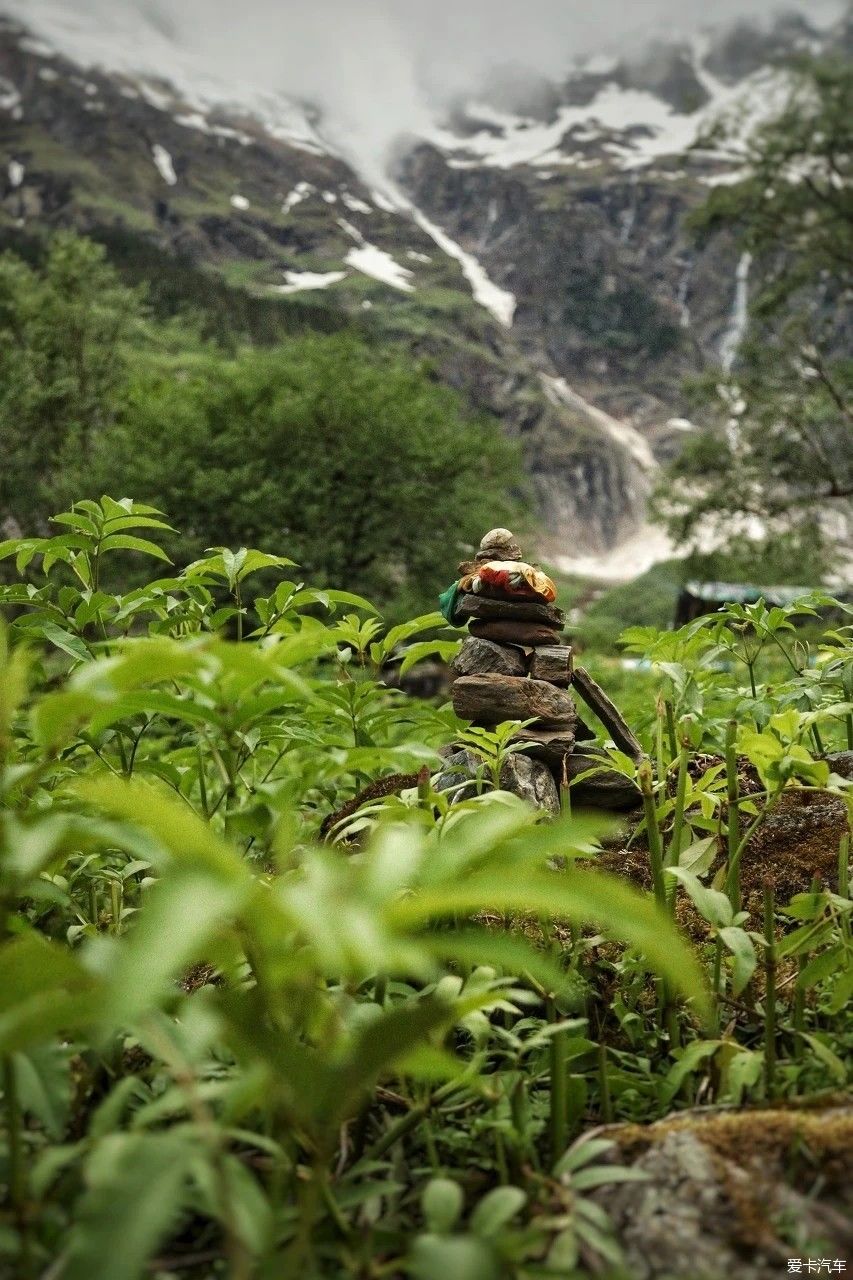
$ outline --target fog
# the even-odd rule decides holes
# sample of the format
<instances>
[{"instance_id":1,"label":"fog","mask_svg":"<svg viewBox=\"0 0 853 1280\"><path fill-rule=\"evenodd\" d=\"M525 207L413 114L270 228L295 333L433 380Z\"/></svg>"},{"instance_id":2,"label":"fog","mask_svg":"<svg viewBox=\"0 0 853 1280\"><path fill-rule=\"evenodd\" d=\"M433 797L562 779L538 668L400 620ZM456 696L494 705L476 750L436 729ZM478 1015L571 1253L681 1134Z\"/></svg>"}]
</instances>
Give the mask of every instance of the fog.
<instances>
[{"instance_id":1,"label":"fog","mask_svg":"<svg viewBox=\"0 0 853 1280\"><path fill-rule=\"evenodd\" d=\"M325 136L364 169L381 169L396 138L426 132L458 96L476 96L495 69L510 70L515 81L563 77L573 61L590 54L631 52L662 36L671 38L696 32L711 18L716 26L741 18L764 23L782 11L798 8L814 22L829 22L843 7L837 0L805 0L801 5L765 0L619 0L239 0L3 0L0 5L76 57L170 77L198 75L233 89L238 99L241 85L311 103L319 110Z\"/></svg>"}]
</instances>

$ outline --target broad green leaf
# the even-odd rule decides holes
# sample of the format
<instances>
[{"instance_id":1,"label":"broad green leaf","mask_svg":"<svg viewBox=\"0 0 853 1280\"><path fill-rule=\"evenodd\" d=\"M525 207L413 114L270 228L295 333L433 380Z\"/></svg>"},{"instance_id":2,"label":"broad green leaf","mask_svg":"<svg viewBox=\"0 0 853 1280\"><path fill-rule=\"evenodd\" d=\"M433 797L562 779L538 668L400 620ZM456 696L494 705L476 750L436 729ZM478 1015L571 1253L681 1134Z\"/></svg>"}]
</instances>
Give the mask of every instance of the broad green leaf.
<instances>
[{"instance_id":1,"label":"broad green leaf","mask_svg":"<svg viewBox=\"0 0 853 1280\"><path fill-rule=\"evenodd\" d=\"M613 875L573 869L559 875L532 871L516 881L492 874L477 873L462 883L430 888L388 905L386 909L390 921L404 927L443 917L472 914L482 910L516 911L554 919L564 918L579 924L594 923L605 933L636 948L651 968L671 981L686 997L696 999L702 1010L708 1007L707 991L699 963L668 915L648 897Z\"/></svg>"},{"instance_id":2,"label":"broad green leaf","mask_svg":"<svg viewBox=\"0 0 853 1280\"><path fill-rule=\"evenodd\" d=\"M117 533L105 537L100 544L100 549L102 553L114 550L124 549L136 551L166 562L172 563L168 555L156 544L146 539L139 538L129 534Z\"/></svg>"},{"instance_id":3,"label":"broad green leaf","mask_svg":"<svg viewBox=\"0 0 853 1280\"><path fill-rule=\"evenodd\" d=\"M666 868L665 873L678 879L684 886L689 896L702 917L717 928L730 925L733 918L733 909L727 896L720 891L704 886L693 873L680 866Z\"/></svg>"},{"instance_id":4,"label":"broad green leaf","mask_svg":"<svg viewBox=\"0 0 853 1280\"><path fill-rule=\"evenodd\" d=\"M122 1280L137 1280L145 1270L148 1261L177 1223L184 1207L186 1177L194 1152L193 1143L184 1132L112 1134L100 1140L88 1162L86 1172L87 1190L78 1202L68 1241L67 1261L63 1271L64 1280L117 1280L117 1259Z\"/></svg>"},{"instance_id":5,"label":"broad green leaf","mask_svg":"<svg viewBox=\"0 0 853 1280\"><path fill-rule=\"evenodd\" d=\"M485 1239L494 1238L520 1212L527 1200L527 1195L521 1188L514 1186L502 1186L494 1189L485 1195L474 1208L470 1218L470 1227L475 1234Z\"/></svg>"},{"instance_id":6,"label":"broad green leaf","mask_svg":"<svg viewBox=\"0 0 853 1280\"><path fill-rule=\"evenodd\" d=\"M461 928L425 935L419 941L430 953L442 958L459 961L464 966L486 964L499 966L512 975L528 973L550 992L558 993L564 991L572 982L571 976L561 969L549 954L524 941L490 929Z\"/></svg>"},{"instance_id":7,"label":"broad green leaf","mask_svg":"<svg viewBox=\"0 0 853 1280\"><path fill-rule=\"evenodd\" d=\"M670 1069L666 1077L668 1085L673 1096L677 1093L684 1080L698 1068L700 1064L713 1055L728 1042L716 1039L714 1040L696 1040L691 1042L681 1053L677 1061Z\"/></svg>"},{"instance_id":8,"label":"broad green leaf","mask_svg":"<svg viewBox=\"0 0 853 1280\"><path fill-rule=\"evenodd\" d=\"M611 1183L649 1181L649 1175L644 1170L620 1166L604 1166L581 1169L571 1177L571 1186L576 1191L586 1191Z\"/></svg>"},{"instance_id":9,"label":"broad green leaf","mask_svg":"<svg viewBox=\"0 0 853 1280\"><path fill-rule=\"evenodd\" d=\"M697 876L709 871L716 857L718 844L716 836L710 836L695 841L680 851L678 865Z\"/></svg>"},{"instance_id":10,"label":"broad green leaf","mask_svg":"<svg viewBox=\"0 0 853 1280\"><path fill-rule=\"evenodd\" d=\"M94 538L98 536L97 527L91 518L79 512L71 512L63 513L50 517L50 523L66 525L73 528Z\"/></svg>"},{"instance_id":11,"label":"broad green leaf","mask_svg":"<svg viewBox=\"0 0 853 1280\"><path fill-rule=\"evenodd\" d=\"M247 866L236 851L219 838L185 803L146 783L137 780L125 781L113 776L101 775L82 779L74 784L74 791L86 802L113 815L127 820L150 832L169 852L174 860L189 866L195 865L213 875L242 887L251 882Z\"/></svg>"},{"instance_id":12,"label":"broad green leaf","mask_svg":"<svg viewBox=\"0 0 853 1280\"><path fill-rule=\"evenodd\" d=\"M74 955L64 947L47 941L28 930L0 948L0 1052L9 1053L24 1051L47 1042L59 1032L68 1033L94 1022L101 997L101 986L80 964Z\"/></svg>"},{"instance_id":13,"label":"broad green leaf","mask_svg":"<svg viewBox=\"0 0 853 1280\"><path fill-rule=\"evenodd\" d=\"M818 1059L826 1066L833 1077L838 1083L843 1085L848 1083L848 1071L844 1063L831 1048L819 1036L800 1031L802 1037L810 1047Z\"/></svg>"},{"instance_id":14,"label":"broad green leaf","mask_svg":"<svg viewBox=\"0 0 853 1280\"><path fill-rule=\"evenodd\" d=\"M847 952L843 944L840 943L813 957L802 969L797 976L796 985L801 989L806 990L824 981L844 969L845 965L850 963L847 957Z\"/></svg>"},{"instance_id":15,"label":"broad green leaf","mask_svg":"<svg viewBox=\"0 0 853 1280\"><path fill-rule=\"evenodd\" d=\"M409 1273L416 1280L475 1280L499 1280L501 1270L497 1257L488 1242L465 1236L438 1236L424 1233L415 1240L409 1263Z\"/></svg>"},{"instance_id":16,"label":"broad green leaf","mask_svg":"<svg viewBox=\"0 0 853 1280\"><path fill-rule=\"evenodd\" d=\"M719 928L718 935L734 958L732 978L732 987L733 995L737 996L744 990L755 969L757 960L752 940L743 929L735 926Z\"/></svg>"},{"instance_id":17,"label":"broad green leaf","mask_svg":"<svg viewBox=\"0 0 853 1280\"><path fill-rule=\"evenodd\" d=\"M434 1177L426 1184L421 1199L421 1207L428 1230L436 1234L445 1234L451 1231L461 1215L464 1203L464 1198L462 1190L458 1183L446 1177Z\"/></svg>"},{"instance_id":18,"label":"broad green leaf","mask_svg":"<svg viewBox=\"0 0 853 1280\"><path fill-rule=\"evenodd\" d=\"M59 1045L53 1044L30 1048L26 1053L17 1053L12 1056L12 1067L17 1080L20 1104L23 1110L39 1122L51 1138L58 1140L63 1136L71 1102L71 1083L69 1065L69 1052Z\"/></svg>"},{"instance_id":19,"label":"broad green leaf","mask_svg":"<svg viewBox=\"0 0 853 1280\"><path fill-rule=\"evenodd\" d=\"M458 648L458 641L436 640L419 642L411 645L406 649L400 668L400 676L404 675L417 663L427 657L437 657L444 662L449 662L454 656Z\"/></svg>"},{"instance_id":20,"label":"broad green leaf","mask_svg":"<svg viewBox=\"0 0 853 1280\"><path fill-rule=\"evenodd\" d=\"M122 940L110 969L101 1014L105 1026L132 1023L148 1008L157 1005L163 996L165 986L193 961L202 958L204 946L236 916L244 902L250 887L245 881L234 878L224 879L194 866L180 866L167 872L147 895L144 910L140 912L128 937Z\"/></svg>"},{"instance_id":21,"label":"broad green leaf","mask_svg":"<svg viewBox=\"0 0 853 1280\"><path fill-rule=\"evenodd\" d=\"M86 644L81 638L52 622L41 622L38 628L40 633L55 646L75 659L86 662L92 658L92 653Z\"/></svg>"},{"instance_id":22,"label":"broad green leaf","mask_svg":"<svg viewBox=\"0 0 853 1280\"><path fill-rule=\"evenodd\" d=\"M583 1138L573 1145L556 1163L553 1171L556 1176L574 1172L606 1152L611 1151L615 1145L612 1139Z\"/></svg>"}]
</instances>

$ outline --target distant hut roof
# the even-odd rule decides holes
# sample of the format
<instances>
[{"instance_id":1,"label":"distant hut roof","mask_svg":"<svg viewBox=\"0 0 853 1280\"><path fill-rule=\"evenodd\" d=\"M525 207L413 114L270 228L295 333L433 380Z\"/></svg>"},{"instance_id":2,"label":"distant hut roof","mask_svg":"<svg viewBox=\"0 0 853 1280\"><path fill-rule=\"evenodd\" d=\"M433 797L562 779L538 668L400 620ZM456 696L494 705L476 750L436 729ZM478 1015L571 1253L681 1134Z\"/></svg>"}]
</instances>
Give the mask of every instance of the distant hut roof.
<instances>
[{"instance_id":1,"label":"distant hut roof","mask_svg":"<svg viewBox=\"0 0 853 1280\"><path fill-rule=\"evenodd\" d=\"M769 607L780 607L789 606L799 599L814 592L816 588L804 586L770 586L745 583L691 581L684 582L676 603L674 625L678 627L730 604L751 604L762 598ZM849 589L836 590L831 593L843 601L852 597Z\"/></svg>"},{"instance_id":2,"label":"distant hut roof","mask_svg":"<svg viewBox=\"0 0 853 1280\"><path fill-rule=\"evenodd\" d=\"M816 588L805 586L760 586L748 583L706 582L693 580L684 583L684 590L697 599L705 601L733 603L754 603L760 598L770 605L785 606L804 596L811 594Z\"/></svg>"}]
</instances>

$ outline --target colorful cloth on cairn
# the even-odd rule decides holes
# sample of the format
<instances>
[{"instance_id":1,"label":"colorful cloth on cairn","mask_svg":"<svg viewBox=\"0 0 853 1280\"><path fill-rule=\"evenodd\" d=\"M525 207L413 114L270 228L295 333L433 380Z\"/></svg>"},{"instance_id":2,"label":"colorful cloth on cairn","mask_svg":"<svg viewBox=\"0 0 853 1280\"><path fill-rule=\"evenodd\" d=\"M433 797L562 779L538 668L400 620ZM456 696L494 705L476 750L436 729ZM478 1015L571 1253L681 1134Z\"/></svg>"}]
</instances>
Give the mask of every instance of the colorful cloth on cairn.
<instances>
[{"instance_id":1,"label":"colorful cloth on cairn","mask_svg":"<svg viewBox=\"0 0 853 1280\"><path fill-rule=\"evenodd\" d=\"M550 603L556 599L556 588L551 579L540 570L524 562L518 561L489 561L454 583L439 596L439 610L451 625L456 625L464 619L459 613L460 597L466 593L481 594L498 598L538 600Z\"/></svg>"},{"instance_id":2,"label":"colorful cloth on cairn","mask_svg":"<svg viewBox=\"0 0 853 1280\"><path fill-rule=\"evenodd\" d=\"M539 599L551 604L556 598L556 589L552 580L540 570L522 561L490 561L478 566L476 571L463 577L459 583L459 590L499 597Z\"/></svg>"}]
</instances>

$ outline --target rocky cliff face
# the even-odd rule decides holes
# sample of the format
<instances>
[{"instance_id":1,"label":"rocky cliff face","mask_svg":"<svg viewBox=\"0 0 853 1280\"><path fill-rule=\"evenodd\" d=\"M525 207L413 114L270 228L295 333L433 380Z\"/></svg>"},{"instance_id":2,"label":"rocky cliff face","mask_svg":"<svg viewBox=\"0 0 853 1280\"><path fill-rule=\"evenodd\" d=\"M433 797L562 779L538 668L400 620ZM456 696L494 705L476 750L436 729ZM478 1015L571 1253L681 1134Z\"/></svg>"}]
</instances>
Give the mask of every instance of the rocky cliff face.
<instances>
[{"instance_id":1,"label":"rocky cliff face","mask_svg":"<svg viewBox=\"0 0 853 1280\"><path fill-rule=\"evenodd\" d=\"M83 64L9 19L0 21L0 238L68 225L96 235L128 238L191 263L287 308L313 303L318 314L354 317L377 342L401 343L520 439L547 540L542 552L557 557L606 552L642 529L645 501L657 462L687 428L680 387L684 376L736 350L749 283L733 244L719 238L700 250L685 235L682 218L714 182L733 180L737 162L693 143L721 111L755 117L780 89L773 58L822 39L803 19L792 19L763 34L750 29L687 45L658 45L622 62L575 67L561 85L496 79L487 102L460 103L431 135L410 145L382 190L374 189L324 141L317 118L285 101L227 109L183 86Z\"/></svg>"}]
</instances>

